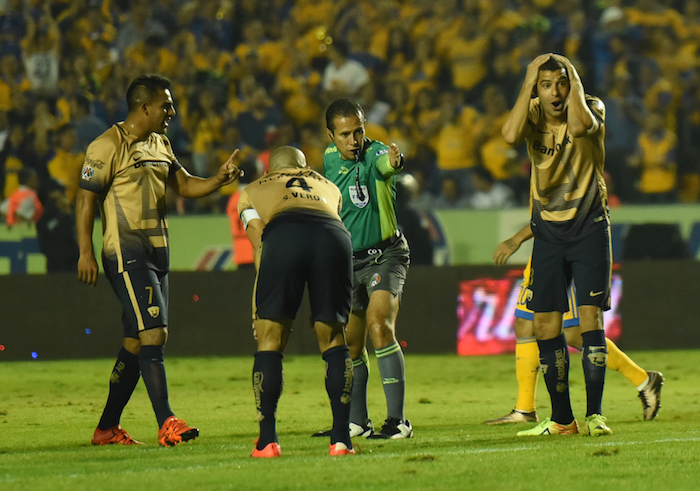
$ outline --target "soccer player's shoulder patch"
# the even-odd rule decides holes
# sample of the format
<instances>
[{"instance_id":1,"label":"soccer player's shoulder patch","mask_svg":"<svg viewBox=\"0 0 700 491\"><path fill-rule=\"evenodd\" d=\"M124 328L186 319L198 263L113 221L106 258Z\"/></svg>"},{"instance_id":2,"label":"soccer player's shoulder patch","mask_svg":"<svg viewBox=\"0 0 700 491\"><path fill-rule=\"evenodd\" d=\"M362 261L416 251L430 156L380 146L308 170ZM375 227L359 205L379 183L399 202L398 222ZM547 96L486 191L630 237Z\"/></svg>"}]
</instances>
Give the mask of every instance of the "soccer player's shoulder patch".
<instances>
[{"instance_id":1,"label":"soccer player's shoulder patch","mask_svg":"<svg viewBox=\"0 0 700 491\"><path fill-rule=\"evenodd\" d=\"M337 148L333 143L326 148L324 155L327 155L333 153L338 153L338 149Z\"/></svg>"},{"instance_id":2,"label":"soccer player's shoulder patch","mask_svg":"<svg viewBox=\"0 0 700 491\"><path fill-rule=\"evenodd\" d=\"M388 154L388 146L382 142L375 140L373 140L368 142L365 153L368 156L374 159L381 157L383 155Z\"/></svg>"},{"instance_id":3,"label":"soccer player's shoulder patch","mask_svg":"<svg viewBox=\"0 0 700 491\"><path fill-rule=\"evenodd\" d=\"M596 110L599 112L604 112L605 110L605 106L602 100L597 97L588 95L587 97L586 95L586 101L588 105L592 110Z\"/></svg>"}]
</instances>

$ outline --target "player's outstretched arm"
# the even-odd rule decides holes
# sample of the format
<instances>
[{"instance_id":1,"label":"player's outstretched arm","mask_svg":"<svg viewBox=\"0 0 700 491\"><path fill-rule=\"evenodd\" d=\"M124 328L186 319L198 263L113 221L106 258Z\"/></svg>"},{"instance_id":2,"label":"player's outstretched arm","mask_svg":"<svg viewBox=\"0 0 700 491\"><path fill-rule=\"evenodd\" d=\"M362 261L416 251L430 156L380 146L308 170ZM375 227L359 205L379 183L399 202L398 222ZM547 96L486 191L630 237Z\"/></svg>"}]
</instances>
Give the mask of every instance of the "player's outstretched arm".
<instances>
[{"instance_id":1,"label":"player's outstretched arm","mask_svg":"<svg viewBox=\"0 0 700 491\"><path fill-rule=\"evenodd\" d=\"M495 250L493 257L494 264L501 266L505 264L511 255L517 251L523 242L533 237L533 235L530 224L529 224L520 230L512 237L500 243Z\"/></svg>"},{"instance_id":2,"label":"player's outstretched arm","mask_svg":"<svg viewBox=\"0 0 700 491\"><path fill-rule=\"evenodd\" d=\"M528 120L530 99L536 94L536 89L539 72L539 68L553 55L550 53L537 56L527 67L526 76L515 104L502 128L502 136L509 145L516 145L522 142L529 134L531 130L528 124Z\"/></svg>"},{"instance_id":3,"label":"player's outstretched arm","mask_svg":"<svg viewBox=\"0 0 700 491\"><path fill-rule=\"evenodd\" d=\"M76 198L76 225L80 256L78 262L78 276L79 280L92 286L96 285L98 277L98 266L95 257L92 237L93 233L95 212L95 203L97 199L97 193L83 189L79 189Z\"/></svg>"},{"instance_id":4,"label":"player's outstretched arm","mask_svg":"<svg viewBox=\"0 0 700 491\"><path fill-rule=\"evenodd\" d=\"M186 198L199 198L210 194L225 185L229 184L242 175L244 174L234 163L240 150L236 149L227 160L219 169L216 175L209 178L203 178L192 175L183 168L179 170L169 177L168 183L177 193Z\"/></svg>"},{"instance_id":5,"label":"player's outstretched arm","mask_svg":"<svg viewBox=\"0 0 700 491\"><path fill-rule=\"evenodd\" d=\"M404 160L403 156L400 152L398 145L395 143L391 143L389 146L389 150L390 164L394 169L398 169L402 168L404 164Z\"/></svg>"}]
</instances>

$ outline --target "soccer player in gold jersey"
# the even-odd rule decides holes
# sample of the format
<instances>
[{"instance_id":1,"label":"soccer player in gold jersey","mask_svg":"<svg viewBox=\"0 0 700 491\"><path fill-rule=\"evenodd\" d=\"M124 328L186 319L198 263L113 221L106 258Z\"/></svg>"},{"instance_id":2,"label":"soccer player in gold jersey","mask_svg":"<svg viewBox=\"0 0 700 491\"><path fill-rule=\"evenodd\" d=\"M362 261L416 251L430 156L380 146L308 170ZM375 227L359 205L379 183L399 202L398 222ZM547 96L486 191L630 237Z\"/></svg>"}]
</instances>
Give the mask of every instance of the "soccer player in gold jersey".
<instances>
[{"instance_id":1,"label":"soccer player in gold jersey","mask_svg":"<svg viewBox=\"0 0 700 491\"><path fill-rule=\"evenodd\" d=\"M341 192L335 184L307 166L304 154L296 148L284 146L271 153L269 173L246 186L241 193L238 210L254 249L257 274L254 292L254 325L258 347L253 367L253 384L260 431L252 457L280 457L281 451L276 430L276 409L283 387L282 368L283 352L307 284L314 330L326 367L326 389L330 400L333 417L333 426L330 433L330 456L354 455L349 429L350 401L353 379L353 366L345 336L345 328L350 314L352 295L352 244L350 235L340 218Z\"/></svg>"},{"instance_id":2,"label":"soccer player in gold jersey","mask_svg":"<svg viewBox=\"0 0 700 491\"><path fill-rule=\"evenodd\" d=\"M535 396L538 378L539 352L534 333L532 318L534 313L526 307L527 294L530 278L530 266L529 262L523 274L523 281L518 303L516 307L514 328L516 336L516 377L518 384L518 395L515 407L511 412L501 417L485 421L486 425L497 425L511 423L538 422L535 400ZM612 340L606 338L608 356L607 367L622 373L636 388L643 407L643 420L652 420L657 416L660 405L661 390L664 380L663 373L656 371L647 371L640 367L622 351L617 346ZM582 346L582 341L578 315L578 308L575 302L575 288L572 284L569 289L569 309L563 316L563 327L568 345L580 350ZM505 265L509 257L517 251L523 242L532 238L532 233L529 225L519 231L512 237L500 243L495 250L493 258L495 264L500 266Z\"/></svg>"},{"instance_id":3,"label":"soccer player in gold jersey","mask_svg":"<svg viewBox=\"0 0 700 491\"><path fill-rule=\"evenodd\" d=\"M78 263L78 278L83 282L95 287L98 279L98 268L92 241L96 203L102 216L103 239L102 260L104 271L123 308L123 346L118 355L110 380L109 396L91 443L96 445L113 444L138 445L119 424L121 414L141 376L144 380L159 427L158 442L165 447L196 438L200 432L176 417L170 407L164 361L164 346L168 337L169 251L165 197L166 185L187 198L202 197L235 180L241 174L235 163L237 149L212 177L205 179L190 175L178 161L165 134L175 111L169 80L157 75L144 75L134 80L127 89L126 98L129 111L125 120L114 125L89 145L82 169L76 205L76 218L80 255Z\"/></svg>"},{"instance_id":4,"label":"soccer player in gold jersey","mask_svg":"<svg viewBox=\"0 0 700 491\"><path fill-rule=\"evenodd\" d=\"M603 175L605 155L605 106L599 98L586 95L580 76L570 61L564 56L548 53L536 57L528 66L520 93L501 131L510 146L525 141L532 166L531 179L532 211L531 225L534 238L528 306L533 312L533 326L540 354L540 361L552 406L552 416L531 429L519 432L518 436L531 436L579 433L579 427L572 410L569 392L569 358L566 340L562 327L562 314L568 310L567 287L573 281L576 286L582 339L582 356L587 398L586 418L583 430L585 435L599 436L613 433L602 414L602 401L606 367L607 351L603 326L603 310L609 309L612 264L606 187Z\"/></svg>"}]
</instances>

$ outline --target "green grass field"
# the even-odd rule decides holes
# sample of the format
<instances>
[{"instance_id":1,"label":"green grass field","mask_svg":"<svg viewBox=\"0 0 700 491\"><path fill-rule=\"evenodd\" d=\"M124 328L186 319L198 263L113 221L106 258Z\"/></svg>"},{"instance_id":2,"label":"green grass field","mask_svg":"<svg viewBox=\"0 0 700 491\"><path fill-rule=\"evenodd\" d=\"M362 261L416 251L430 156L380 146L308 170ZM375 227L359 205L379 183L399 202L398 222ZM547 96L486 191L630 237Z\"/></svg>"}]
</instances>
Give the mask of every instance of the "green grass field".
<instances>
[{"instance_id":1,"label":"green grass field","mask_svg":"<svg viewBox=\"0 0 700 491\"><path fill-rule=\"evenodd\" d=\"M698 412L700 397L700 351L629 352L642 367L663 371L666 378L660 415L655 421L644 422L636 389L619 374L608 370L603 410L615 435L596 438L581 435L532 438L515 437L521 425L486 427L481 421L507 413L515 404L516 388L513 356L467 358L407 354L406 359L408 383L406 414L414 425L415 439L395 441L363 440L355 442L361 453L353 457L329 458L327 440L309 437L312 433L330 424L330 411L323 385L323 363L320 357L292 356L285 357L285 389L278 411L278 429L283 455L280 459L253 459L249 457L257 431L250 377L253 358L183 358L166 360L172 407L178 416L199 427L202 435L197 440L171 448L158 447L155 419L142 382L127 407L121 423L133 437L148 444L142 447L92 446L89 442L105 401L112 360L45 361L0 363L0 490L21 490L282 489L491 489L680 490L700 488L700 430ZM572 355L572 402L579 421L585 416L585 396L579 355ZM369 412L378 426L385 417L384 399L373 357ZM538 388L538 411L541 417L549 416L549 400L542 380Z\"/></svg>"}]
</instances>

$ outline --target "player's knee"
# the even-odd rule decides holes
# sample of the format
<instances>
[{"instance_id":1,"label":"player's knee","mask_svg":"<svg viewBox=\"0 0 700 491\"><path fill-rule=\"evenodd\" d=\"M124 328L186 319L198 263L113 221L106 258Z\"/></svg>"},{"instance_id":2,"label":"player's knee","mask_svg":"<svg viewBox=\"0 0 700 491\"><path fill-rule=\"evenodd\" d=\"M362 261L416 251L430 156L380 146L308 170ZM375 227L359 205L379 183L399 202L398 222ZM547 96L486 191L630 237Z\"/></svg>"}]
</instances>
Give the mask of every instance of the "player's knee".
<instances>
[{"instance_id":1,"label":"player's knee","mask_svg":"<svg viewBox=\"0 0 700 491\"><path fill-rule=\"evenodd\" d=\"M156 328L144 330L139 333L139 339L141 345L150 345L161 346L166 344L168 337L168 331L166 326Z\"/></svg>"},{"instance_id":2,"label":"player's knee","mask_svg":"<svg viewBox=\"0 0 700 491\"><path fill-rule=\"evenodd\" d=\"M526 338L534 336L534 332L533 321L524 318L516 317L514 324L514 330L517 338Z\"/></svg>"},{"instance_id":3,"label":"player's knee","mask_svg":"<svg viewBox=\"0 0 700 491\"><path fill-rule=\"evenodd\" d=\"M395 338L395 327L393 322L386 318L379 318L371 321L368 319L367 327L374 346L385 346L391 343Z\"/></svg>"},{"instance_id":4,"label":"player's knee","mask_svg":"<svg viewBox=\"0 0 700 491\"><path fill-rule=\"evenodd\" d=\"M549 313L541 315L535 314L533 321L534 332L536 337L541 340L552 339L560 335L562 329L561 318L561 314L557 313Z\"/></svg>"}]
</instances>

